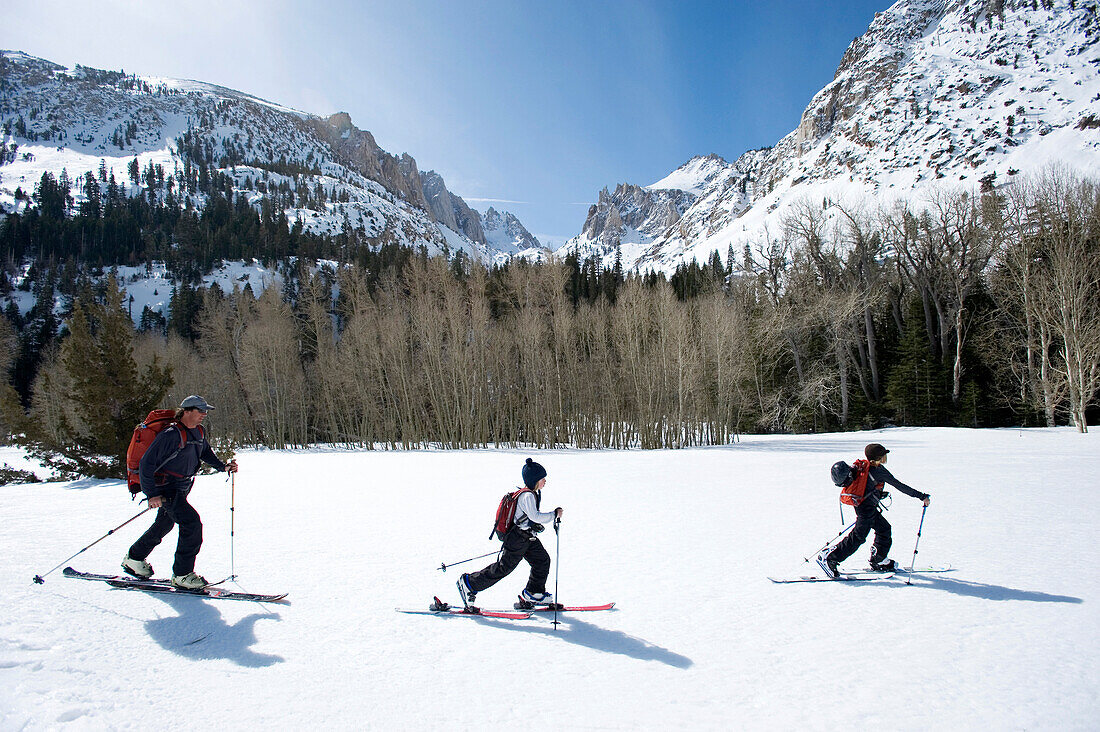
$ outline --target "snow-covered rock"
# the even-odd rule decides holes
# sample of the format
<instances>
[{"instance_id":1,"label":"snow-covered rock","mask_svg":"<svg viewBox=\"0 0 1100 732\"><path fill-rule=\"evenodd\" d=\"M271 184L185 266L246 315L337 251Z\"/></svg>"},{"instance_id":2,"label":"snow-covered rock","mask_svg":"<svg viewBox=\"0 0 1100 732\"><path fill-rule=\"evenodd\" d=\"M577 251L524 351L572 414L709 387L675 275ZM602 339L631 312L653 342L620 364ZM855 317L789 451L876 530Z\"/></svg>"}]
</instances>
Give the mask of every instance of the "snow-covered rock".
<instances>
[{"instance_id":1,"label":"snow-covered rock","mask_svg":"<svg viewBox=\"0 0 1100 732\"><path fill-rule=\"evenodd\" d=\"M504 254L518 254L527 250L538 250L542 248L540 242L523 225L515 215L507 211L498 211L490 206L480 220L487 240L491 249Z\"/></svg>"}]
</instances>

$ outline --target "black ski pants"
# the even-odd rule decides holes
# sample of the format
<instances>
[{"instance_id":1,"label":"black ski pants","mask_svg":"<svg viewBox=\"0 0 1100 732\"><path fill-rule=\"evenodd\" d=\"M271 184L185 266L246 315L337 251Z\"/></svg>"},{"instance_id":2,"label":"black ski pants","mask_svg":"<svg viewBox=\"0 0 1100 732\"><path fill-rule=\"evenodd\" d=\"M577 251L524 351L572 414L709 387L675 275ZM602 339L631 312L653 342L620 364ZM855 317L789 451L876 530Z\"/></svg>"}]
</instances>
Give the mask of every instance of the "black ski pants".
<instances>
[{"instance_id":1,"label":"black ski pants","mask_svg":"<svg viewBox=\"0 0 1100 732\"><path fill-rule=\"evenodd\" d=\"M551 562L549 555L536 534L513 527L505 536L501 553L496 562L479 571L468 575L469 585L474 592L480 592L494 585L512 572L518 565L521 560L526 560L531 568L526 588L529 593L544 593Z\"/></svg>"},{"instance_id":2,"label":"black ski pants","mask_svg":"<svg viewBox=\"0 0 1100 732\"><path fill-rule=\"evenodd\" d=\"M869 499L863 501L856 509L857 520L851 530L830 553L829 558L834 559L839 563L851 556L866 540L872 528L875 533L871 556L872 563L885 561L892 543L891 526L878 509L878 500Z\"/></svg>"},{"instance_id":3,"label":"black ski pants","mask_svg":"<svg viewBox=\"0 0 1100 732\"><path fill-rule=\"evenodd\" d=\"M196 559L202 543L202 523L199 515L187 500L187 493L177 491L170 499L159 508L153 524L130 548L129 555L132 559L145 560L153 550L172 529L174 525L178 525L179 531L173 569L173 574L177 576L186 575L194 570Z\"/></svg>"}]
</instances>

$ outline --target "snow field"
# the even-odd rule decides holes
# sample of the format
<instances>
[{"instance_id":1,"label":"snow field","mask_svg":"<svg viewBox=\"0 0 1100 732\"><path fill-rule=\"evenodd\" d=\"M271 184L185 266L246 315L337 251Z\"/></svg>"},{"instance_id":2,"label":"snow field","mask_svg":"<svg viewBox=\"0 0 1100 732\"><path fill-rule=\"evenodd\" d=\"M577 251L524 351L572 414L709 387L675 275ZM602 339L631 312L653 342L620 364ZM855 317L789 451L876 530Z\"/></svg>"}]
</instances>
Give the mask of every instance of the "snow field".
<instances>
[{"instance_id":1,"label":"snow field","mask_svg":"<svg viewBox=\"0 0 1100 732\"><path fill-rule=\"evenodd\" d=\"M897 429L886 431L808 436L749 436L731 447L654 452L489 450L456 452L243 451L235 490L234 567L243 588L261 592L290 590L290 605L242 603L130 592L52 574L41 587L29 581L137 512L119 481L0 486L0 729L194 728L195 722L171 710L200 705L224 728L497 729L536 725L565 729L835 729L839 727L1095 729L1100 582L1089 561L1100 514L1094 499L1100 456L1095 431ZM564 506L558 564L552 528L540 535L559 571L561 601L568 603L618 602L612 612L564 615L556 632L548 615L520 621L404 615L394 607L426 607L434 594L455 603L457 574L487 565L487 558L439 571L438 566L497 549L500 543L487 540L496 503L515 484L527 455L549 470L542 507ZM827 475L832 461L855 458L870 440L891 448L889 467L899 479L934 496L926 515L918 564L953 564L950 573L863 583L772 584L766 575L820 572L802 561L841 529L836 492ZM230 487L222 474L199 478L191 498L204 520L205 543L196 569L212 580L230 574ZM78 570L113 571L126 548L151 523L151 512L71 561ZM892 557L908 567L921 514L921 502L894 492ZM509 608L526 580L525 565L477 599L485 608ZM149 557L160 577L170 571L175 532ZM870 541L845 566L865 563Z\"/></svg>"}]
</instances>

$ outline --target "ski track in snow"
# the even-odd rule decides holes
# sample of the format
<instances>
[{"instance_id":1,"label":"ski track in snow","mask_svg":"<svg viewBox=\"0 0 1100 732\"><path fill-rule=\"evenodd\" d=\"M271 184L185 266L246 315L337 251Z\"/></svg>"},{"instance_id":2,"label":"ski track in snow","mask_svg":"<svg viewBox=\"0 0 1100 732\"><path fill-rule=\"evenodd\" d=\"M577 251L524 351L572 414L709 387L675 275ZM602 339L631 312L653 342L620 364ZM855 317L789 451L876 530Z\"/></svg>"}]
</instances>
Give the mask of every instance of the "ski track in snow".
<instances>
[{"instance_id":1,"label":"ski track in snow","mask_svg":"<svg viewBox=\"0 0 1100 732\"><path fill-rule=\"evenodd\" d=\"M236 488L234 567L245 590L290 592L288 605L265 605L126 591L51 574L41 587L29 581L139 511L119 481L3 485L0 506L0 729L192 729L196 722L180 709L208 709L223 728L430 729L499 729L548 724L560 729L930 729L1096 729L1100 582L1089 562L1100 515L1095 498L1100 436L1065 430L894 429L867 433L747 437L729 447L667 451L466 451L374 452L321 448L292 452L242 450ZM393 608L427 606L433 594L455 603L457 574L483 566L487 558L441 571L437 568L500 546L486 539L498 498L517 483L523 458L531 455L550 471L543 505L565 507L560 537L560 598L567 603L618 601L613 612L564 614L556 631L548 614L520 621L400 615ZM772 584L765 575L807 573L803 559L840 530L837 494L827 475L832 461L855 458L870 440L892 449L889 466L898 478L933 495L920 542L920 564L953 564L949 573L863 583ZM191 499L203 518L205 541L196 569L212 580L230 572L229 485L221 475L199 477ZM125 548L151 523L150 513L69 562L86 571L116 571ZM909 566L921 512L920 502L895 492L891 510L895 560ZM478 599L487 608L510 608L527 575L525 565ZM175 532L149 557L160 577L170 569ZM869 541L845 566L860 567L869 552ZM541 538L554 558L556 536L548 529ZM17 461L17 450L2 447L0 460Z\"/></svg>"}]
</instances>

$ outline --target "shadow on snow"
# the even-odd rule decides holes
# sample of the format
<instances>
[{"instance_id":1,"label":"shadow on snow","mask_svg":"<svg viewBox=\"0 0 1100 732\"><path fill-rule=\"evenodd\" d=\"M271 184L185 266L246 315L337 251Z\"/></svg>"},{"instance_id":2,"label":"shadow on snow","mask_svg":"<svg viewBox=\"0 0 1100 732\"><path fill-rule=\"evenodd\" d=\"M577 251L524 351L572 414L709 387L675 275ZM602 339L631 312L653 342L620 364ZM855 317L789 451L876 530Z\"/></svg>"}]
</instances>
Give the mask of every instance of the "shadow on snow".
<instances>
[{"instance_id":1,"label":"shadow on snow","mask_svg":"<svg viewBox=\"0 0 1100 732\"><path fill-rule=\"evenodd\" d=\"M512 631L536 634L554 638L602 652L618 654L645 661L656 661L677 668L686 669L694 665L691 659L659 646L620 631L604 629L594 624L580 620L567 612L559 616L562 627L554 631L553 625L537 625L514 621L491 622L492 625Z\"/></svg>"},{"instance_id":2,"label":"shadow on snow","mask_svg":"<svg viewBox=\"0 0 1100 732\"><path fill-rule=\"evenodd\" d=\"M257 641L254 630L255 623L261 619L281 620L280 616L274 612L253 613L231 625L226 622L214 603L198 597L150 593L177 612L174 616L145 621L146 629L152 639L165 649L183 657L195 660L226 659L244 667L255 668L270 666L285 661L281 656L258 653L250 649Z\"/></svg>"},{"instance_id":3,"label":"shadow on snow","mask_svg":"<svg viewBox=\"0 0 1100 732\"><path fill-rule=\"evenodd\" d=\"M1023 590L1002 586L917 573L913 577L913 585L926 588L940 590L959 595L995 601L1014 601L1068 603L1079 604L1085 602L1080 597L1052 594L1037 591Z\"/></svg>"}]
</instances>

